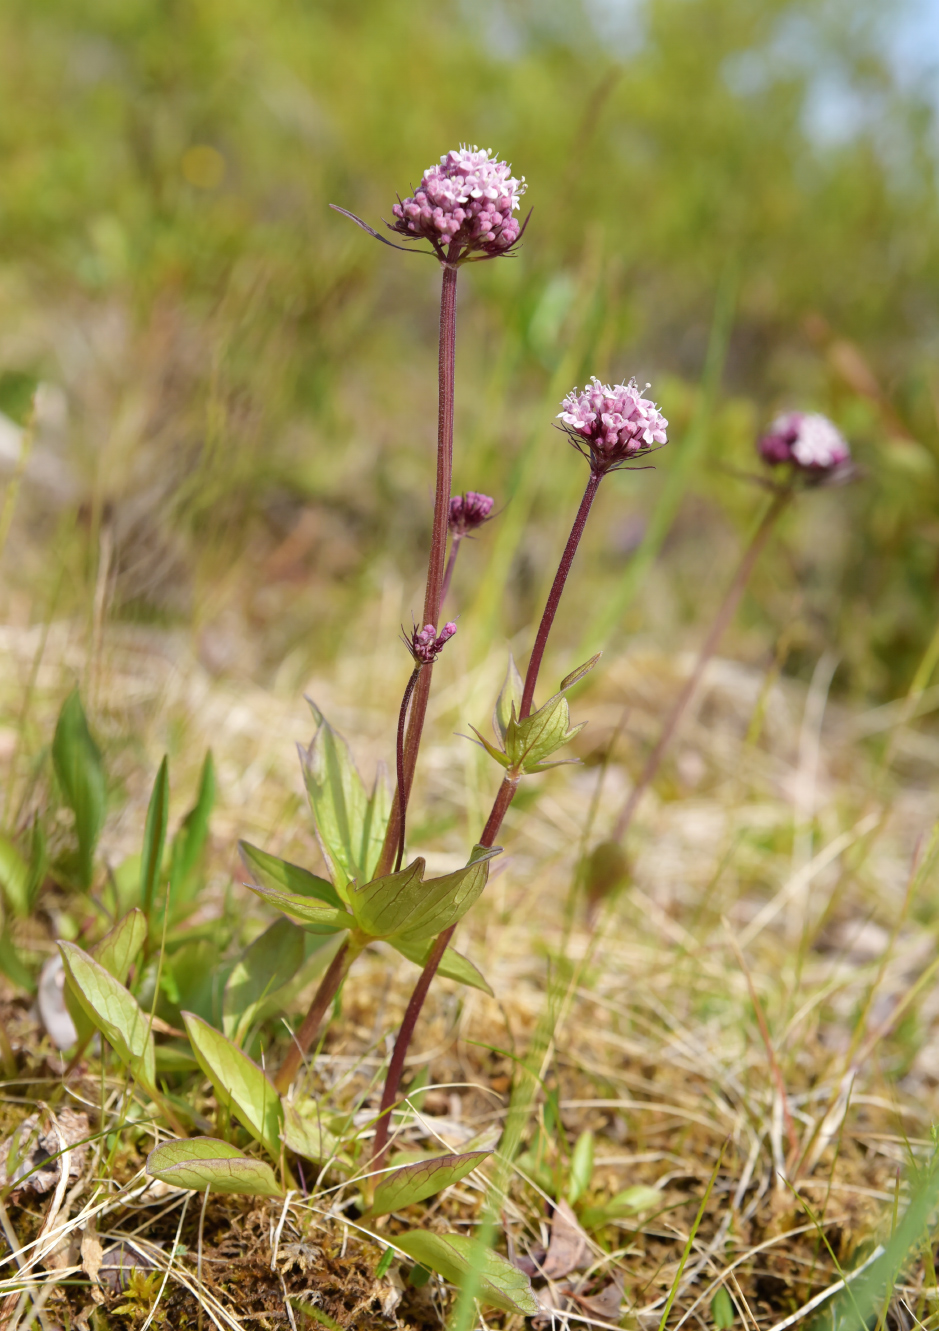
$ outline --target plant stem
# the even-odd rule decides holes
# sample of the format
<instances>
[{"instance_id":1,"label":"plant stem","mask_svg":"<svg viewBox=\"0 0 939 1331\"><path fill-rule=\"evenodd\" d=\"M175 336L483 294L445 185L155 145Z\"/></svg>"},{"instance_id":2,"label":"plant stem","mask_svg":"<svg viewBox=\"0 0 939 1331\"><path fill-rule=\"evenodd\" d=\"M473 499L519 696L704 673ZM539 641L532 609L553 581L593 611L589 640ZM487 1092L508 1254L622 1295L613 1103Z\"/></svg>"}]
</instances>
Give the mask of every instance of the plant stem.
<instances>
[{"instance_id":1,"label":"plant stem","mask_svg":"<svg viewBox=\"0 0 939 1331\"><path fill-rule=\"evenodd\" d=\"M314 1041L325 1013L340 987L351 965L361 948L353 946L347 939L339 949L322 979L306 1016L274 1080L275 1089L282 1095L288 1090L301 1064L302 1059Z\"/></svg>"},{"instance_id":2,"label":"plant stem","mask_svg":"<svg viewBox=\"0 0 939 1331\"><path fill-rule=\"evenodd\" d=\"M620 814L613 832L613 841L622 840L642 798L658 771L662 758L701 679L705 669L735 613L752 572L777 520L792 497L793 490L786 489L778 492L770 503L745 552L700 651L693 670L674 705L663 730Z\"/></svg>"},{"instance_id":3,"label":"plant stem","mask_svg":"<svg viewBox=\"0 0 939 1331\"><path fill-rule=\"evenodd\" d=\"M519 715L520 719L526 718L531 712L535 688L547 641L572 563L603 474L592 470L576 517L547 600L527 669Z\"/></svg>"},{"instance_id":4,"label":"plant stem","mask_svg":"<svg viewBox=\"0 0 939 1331\"><path fill-rule=\"evenodd\" d=\"M399 870L404 856L406 825L406 814L409 791L409 785L405 778L404 759L404 750L405 728L408 706L416 683L421 672L421 665L417 665L412 672L404 692L399 714L396 743L396 774L398 791L402 793L399 838L395 867L395 873Z\"/></svg>"},{"instance_id":5,"label":"plant stem","mask_svg":"<svg viewBox=\"0 0 939 1331\"><path fill-rule=\"evenodd\" d=\"M451 546L441 589L440 602L442 606L448 594L462 536L461 534L454 533L451 539Z\"/></svg>"},{"instance_id":6,"label":"plant stem","mask_svg":"<svg viewBox=\"0 0 939 1331\"><path fill-rule=\"evenodd\" d=\"M453 426L454 406L457 268L443 264L439 331L437 468L434 514L422 623L437 625L442 597L452 479ZM408 791L413 780L430 690L433 666L423 669L415 687L405 745L403 763L406 791L396 790L376 874L382 876L391 870L401 838L400 828Z\"/></svg>"},{"instance_id":7,"label":"plant stem","mask_svg":"<svg viewBox=\"0 0 939 1331\"><path fill-rule=\"evenodd\" d=\"M387 1149L392 1108L396 1102L409 1044L432 981L455 930L455 924L437 937L411 996L398 1033L386 1076L373 1145L372 1167L381 1168ZM602 476L592 471L547 601L527 671L521 708L521 717L528 715L548 637L568 575ZM493 846L522 775L509 769L501 784L479 843L489 849Z\"/></svg>"}]
</instances>

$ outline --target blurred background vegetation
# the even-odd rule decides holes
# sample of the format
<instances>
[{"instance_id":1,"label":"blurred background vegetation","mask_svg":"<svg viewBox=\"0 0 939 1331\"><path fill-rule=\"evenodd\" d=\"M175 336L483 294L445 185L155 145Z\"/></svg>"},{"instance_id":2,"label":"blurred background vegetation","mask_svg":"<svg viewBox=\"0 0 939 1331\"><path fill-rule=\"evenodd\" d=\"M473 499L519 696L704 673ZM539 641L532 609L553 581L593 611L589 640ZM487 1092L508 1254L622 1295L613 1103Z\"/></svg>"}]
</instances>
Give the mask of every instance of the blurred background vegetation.
<instances>
[{"instance_id":1,"label":"blurred background vegetation","mask_svg":"<svg viewBox=\"0 0 939 1331\"><path fill-rule=\"evenodd\" d=\"M432 487L438 275L432 262L380 248L327 206L336 201L376 223L439 155L462 140L498 149L528 181L532 218L519 257L464 270L460 282L456 486L491 492L504 511L459 566L455 599L474 651L529 624L543 596L586 472L550 425L560 397L590 374L648 380L673 429L655 470L606 484L556 643L567 659L643 631L670 649L696 645L764 498L732 471L752 469L753 436L776 410L801 406L829 412L849 436L865 475L849 489L806 495L758 572L729 650L806 676L826 647L838 653L837 691L872 701L905 692L935 630L939 541L937 124L928 84L899 60L894 38L911 16L898 0L340 0L7 0L0 15L0 465L23 489L7 488L0 612L14 625L93 613L185 632L211 671L298 682L356 647L381 596L419 610ZM20 432L35 384L42 383L35 441L27 459Z\"/></svg>"}]
</instances>

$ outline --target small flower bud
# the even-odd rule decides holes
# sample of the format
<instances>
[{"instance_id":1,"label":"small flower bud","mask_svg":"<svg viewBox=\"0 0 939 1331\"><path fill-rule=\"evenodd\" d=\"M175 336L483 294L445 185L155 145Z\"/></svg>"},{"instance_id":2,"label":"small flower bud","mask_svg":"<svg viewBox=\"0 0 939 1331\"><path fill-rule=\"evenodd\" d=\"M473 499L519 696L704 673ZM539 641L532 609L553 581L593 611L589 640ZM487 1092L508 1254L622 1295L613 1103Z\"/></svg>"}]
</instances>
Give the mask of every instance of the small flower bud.
<instances>
[{"instance_id":1,"label":"small flower bud","mask_svg":"<svg viewBox=\"0 0 939 1331\"><path fill-rule=\"evenodd\" d=\"M851 461L850 448L837 427L823 415L816 413L791 412L778 416L757 443L761 458L770 465L790 464L803 473L817 481L834 478L835 473L843 473Z\"/></svg>"},{"instance_id":2,"label":"small flower bud","mask_svg":"<svg viewBox=\"0 0 939 1331\"><path fill-rule=\"evenodd\" d=\"M443 247L450 247L446 257L449 262L458 262L479 251L491 258L506 253L518 241L522 229L513 214L526 187L524 179L512 178L510 164L495 159L491 151L461 145L460 150L451 150L426 171L415 194L394 205L392 210L396 220L389 228L409 239L428 239L440 257L444 258Z\"/></svg>"},{"instance_id":3,"label":"small flower bud","mask_svg":"<svg viewBox=\"0 0 939 1331\"><path fill-rule=\"evenodd\" d=\"M570 392L561 405L565 409L557 415L573 445L588 458L594 471L599 474L615 469L642 451L667 443L667 421L652 401L643 397L634 378L628 384L606 385L593 376L590 385L581 394L576 388Z\"/></svg>"},{"instance_id":4,"label":"small flower bud","mask_svg":"<svg viewBox=\"0 0 939 1331\"><path fill-rule=\"evenodd\" d=\"M420 665L433 664L445 644L457 631L456 622L448 621L438 636L435 626L429 624L420 629L414 626L410 638L403 639L416 664Z\"/></svg>"},{"instance_id":5,"label":"small flower bud","mask_svg":"<svg viewBox=\"0 0 939 1331\"><path fill-rule=\"evenodd\" d=\"M453 496L450 501L448 522L450 531L454 536L462 537L472 532L489 520L494 503L493 498L483 494L471 491L461 495Z\"/></svg>"}]
</instances>

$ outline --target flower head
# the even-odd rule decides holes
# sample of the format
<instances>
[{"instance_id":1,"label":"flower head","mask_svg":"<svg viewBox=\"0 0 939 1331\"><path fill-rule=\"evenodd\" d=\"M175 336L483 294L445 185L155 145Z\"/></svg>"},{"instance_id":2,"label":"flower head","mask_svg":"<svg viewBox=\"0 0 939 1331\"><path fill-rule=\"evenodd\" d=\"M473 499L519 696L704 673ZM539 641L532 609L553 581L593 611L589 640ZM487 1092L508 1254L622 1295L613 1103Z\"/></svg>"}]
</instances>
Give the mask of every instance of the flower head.
<instances>
[{"instance_id":1,"label":"flower head","mask_svg":"<svg viewBox=\"0 0 939 1331\"><path fill-rule=\"evenodd\" d=\"M758 442L758 449L763 460L771 465L788 463L815 480L829 479L837 472L843 472L851 460L850 448L841 433L829 419L818 413L791 412L778 416Z\"/></svg>"},{"instance_id":2,"label":"flower head","mask_svg":"<svg viewBox=\"0 0 939 1331\"><path fill-rule=\"evenodd\" d=\"M450 531L454 537L462 537L472 532L489 520L494 503L493 498L480 493L469 491L464 494L451 497L448 522Z\"/></svg>"},{"instance_id":3,"label":"flower head","mask_svg":"<svg viewBox=\"0 0 939 1331\"><path fill-rule=\"evenodd\" d=\"M519 239L522 228L513 214L526 187L525 180L512 177L510 164L496 159L491 151L461 145L460 150L451 150L426 171L415 194L394 205L392 210L396 220L389 228L409 239L428 239L440 257L444 258L444 246L449 263L461 260L478 251L491 258L507 252Z\"/></svg>"},{"instance_id":4,"label":"flower head","mask_svg":"<svg viewBox=\"0 0 939 1331\"><path fill-rule=\"evenodd\" d=\"M606 385L594 377L582 393L575 389L564 399L558 418L574 446L588 458L594 471L601 474L619 467L642 451L667 443L667 421L652 401L643 397L634 378L628 384Z\"/></svg>"},{"instance_id":5,"label":"flower head","mask_svg":"<svg viewBox=\"0 0 939 1331\"><path fill-rule=\"evenodd\" d=\"M410 638L405 637L404 642L417 665L433 664L446 642L455 634L457 627L455 622L450 621L446 623L438 636L435 626L429 624L420 629L414 626Z\"/></svg>"}]
</instances>

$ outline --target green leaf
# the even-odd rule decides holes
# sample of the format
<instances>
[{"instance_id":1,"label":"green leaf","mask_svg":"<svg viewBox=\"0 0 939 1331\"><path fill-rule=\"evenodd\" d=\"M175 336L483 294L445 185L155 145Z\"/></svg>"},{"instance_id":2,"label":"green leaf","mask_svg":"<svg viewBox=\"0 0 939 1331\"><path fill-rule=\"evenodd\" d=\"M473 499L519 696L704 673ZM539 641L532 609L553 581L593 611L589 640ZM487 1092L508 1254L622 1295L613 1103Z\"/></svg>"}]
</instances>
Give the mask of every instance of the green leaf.
<instances>
[{"instance_id":1,"label":"green leaf","mask_svg":"<svg viewBox=\"0 0 939 1331\"><path fill-rule=\"evenodd\" d=\"M404 870L378 879L351 893L351 904L360 928L373 938L401 938L406 944L422 942L432 938L459 920L467 912L484 889L488 876L488 860L499 852L498 848L475 847L470 863L464 868L440 878L424 880L425 861L420 857Z\"/></svg>"},{"instance_id":2,"label":"green leaf","mask_svg":"<svg viewBox=\"0 0 939 1331\"><path fill-rule=\"evenodd\" d=\"M717 1291L711 1301L710 1308L713 1325L719 1331L727 1331L734 1326L734 1310L732 1301L725 1287L721 1286Z\"/></svg>"},{"instance_id":3,"label":"green leaf","mask_svg":"<svg viewBox=\"0 0 939 1331\"><path fill-rule=\"evenodd\" d=\"M283 1141L289 1150L305 1159L321 1162L339 1157L341 1142L325 1127L315 1104L311 1105L313 1112L303 1115L296 1105L284 1104L284 1123L281 1135Z\"/></svg>"},{"instance_id":4,"label":"green leaf","mask_svg":"<svg viewBox=\"0 0 939 1331\"><path fill-rule=\"evenodd\" d=\"M184 1011L181 1015L195 1055L203 1071L212 1083L220 1103L227 1105L251 1133L277 1158L280 1153L280 1135L283 1123L283 1112L277 1092L260 1067L224 1035L193 1013Z\"/></svg>"},{"instance_id":5,"label":"green leaf","mask_svg":"<svg viewBox=\"0 0 939 1331\"><path fill-rule=\"evenodd\" d=\"M249 889L273 906L299 923L311 933L330 934L354 927L355 919L345 908L339 909L327 906L316 899L248 883Z\"/></svg>"},{"instance_id":6,"label":"green leaf","mask_svg":"<svg viewBox=\"0 0 939 1331\"><path fill-rule=\"evenodd\" d=\"M164 755L153 786L146 819L140 870L140 900L148 921L151 917L157 881L162 868L169 812L168 758Z\"/></svg>"},{"instance_id":7,"label":"green leaf","mask_svg":"<svg viewBox=\"0 0 939 1331\"><path fill-rule=\"evenodd\" d=\"M344 901L328 881L314 875L302 867L280 859L263 851L244 841L239 841L239 848L244 864L259 885L275 890L317 899L337 909L345 909Z\"/></svg>"},{"instance_id":8,"label":"green leaf","mask_svg":"<svg viewBox=\"0 0 939 1331\"><path fill-rule=\"evenodd\" d=\"M206 845L208 837L210 816L215 803L216 787L213 757L210 749L204 760L196 803L185 817L173 840L171 854L170 877L170 893L174 901L186 900L192 893L193 879Z\"/></svg>"},{"instance_id":9,"label":"green leaf","mask_svg":"<svg viewBox=\"0 0 939 1331\"><path fill-rule=\"evenodd\" d=\"M429 1197L458 1182L492 1153L487 1151L475 1151L462 1154L450 1154L407 1165L381 1178L376 1186L372 1205L362 1218L369 1219L398 1210Z\"/></svg>"},{"instance_id":10,"label":"green leaf","mask_svg":"<svg viewBox=\"0 0 939 1331\"><path fill-rule=\"evenodd\" d=\"M595 666L603 654L602 651L597 653L586 662L567 675L562 681L560 685L560 692L564 692L570 688L581 679L585 677Z\"/></svg>"},{"instance_id":11,"label":"green leaf","mask_svg":"<svg viewBox=\"0 0 939 1331\"><path fill-rule=\"evenodd\" d=\"M628 1218L645 1212L662 1209L664 1199L661 1191L646 1185L636 1185L620 1192L601 1207L591 1207L584 1210L580 1217L582 1224L587 1228L599 1228L615 1220Z\"/></svg>"},{"instance_id":12,"label":"green leaf","mask_svg":"<svg viewBox=\"0 0 939 1331\"><path fill-rule=\"evenodd\" d=\"M275 993L289 983L303 962L305 951L305 935L303 929L283 918L276 921L247 948L236 963L228 979L223 996L223 1030L236 1044L241 1044L262 1005Z\"/></svg>"},{"instance_id":13,"label":"green leaf","mask_svg":"<svg viewBox=\"0 0 939 1331\"><path fill-rule=\"evenodd\" d=\"M31 906L30 891L30 871L25 861L13 843L5 837L0 836L0 882L5 900L16 915L22 918L29 915Z\"/></svg>"},{"instance_id":14,"label":"green leaf","mask_svg":"<svg viewBox=\"0 0 939 1331\"><path fill-rule=\"evenodd\" d=\"M45 878L48 866L48 856L46 838L41 822L37 817L33 824L30 842L29 876L26 890L28 905L31 910L37 898Z\"/></svg>"},{"instance_id":15,"label":"green leaf","mask_svg":"<svg viewBox=\"0 0 939 1331\"><path fill-rule=\"evenodd\" d=\"M4 921L0 937L0 970L16 985L31 994L35 993L37 988L36 980L20 959L10 932L8 922Z\"/></svg>"},{"instance_id":16,"label":"green leaf","mask_svg":"<svg viewBox=\"0 0 939 1331\"><path fill-rule=\"evenodd\" d=\"M432 1269L460 1288L470 1271L480 1271L477 1296L482 1303L525 1316L536 1316L542 1310L532 1291L529 1279L501 1255L489 1249L481 1249L473 1238L452 1234L439 1234L421 1230L395 1236L395 1245L417 1262Z\"/></svg>"},{"instance_id":17,"label":"green leaf","mask_svg":"<svg viewBox=\"0 0 939 1331\"><path fill-rule=\"evenodd\" d=\"M470 742L477 743L492 757L503 767L508 768L510 761L506 754L488 741L474 726L470 725L470 728L476 736L476 740Z\"/></svg>"},{"instance_id":18,"label":"green leaf","mask_svg":"<svg viewBox=\"0 0 939 1331\"><path fill-rule=\"evenodd\" d=\"M505 740L507 754L511 765L529 774L543 769L540 764L576 735L586 723L571 728L569 707L566 699L561 692L550 697L540 709L521 721L511 721L507 729Z\"/></svg>"},{"instance_id":19,"label":"green leaf","mask_svg":"<svg viewBox=\"0 0 939 1331\"><path fill-rule=\"evenodd\" d=\"M107 802L106 781L100 752L90 732L78 693L76 689L69 695L60 713L52 745L53 764L65 802L75 815L75 825L78 844L78 873L81 886L88 890L92 882L94 851L105 819Z\"/></svg>"},{"instance_id":20,"label":"green leaf","mask_svg":"<svg viewBox=\"0 0 939 1331\"><path fill-rule=\"evenodd\" d=\"M85 1015L107 1040L120 1060L150 1089L155 1085L154 1044L149 1019L126 988L101 964L75 944L60 939L58 945L69 981Z\"/></svg>"},{"instance_id":21,"label":"green leaf","mask_svg":"<svg viewBox=\"0 0 939 1331\"><path fill-rule=\"evenodd\" d=\"M130 968L144 944L147 934L147 919L141 910L134 908L113 926L90 951L91 956L122 984L126 983Z\"/></svg>"},{"instance_id":22,"label":"green leaf","mask_svg":"<svg viewBox=\"0 0 939 1331\"><path fill-rule=\"evenodd\" d=\"M151 1151L146 1164L146 1174L172 1185L200 1191L258 1196L280 1197L284 1195L271 1168L267 1163L250 1158L226 1142L208 1137L197 1137L189 1139L165 1142Z\"/></svg>"},{"instance_id":23,"label":"green leaf","mask_svg":"<svg viewBox=\"0 0 939 1331\"><path fill-rule=\"evenodd\" d=\"M572 1154L568 1186L568 1199L572 1206L588 1189L592 1178L594 1159L594 1136L591 1131L586 1130L579 1135Z\"/></svg>"},{"instance_id":24,"label":"green leaf","mask_svg":"<svg viewBox=\"0 0 939 1331\"><path fill-rule=\"evenodd\" d=\"M368 880L380 854L390 807L382 772L378 774L372 794L368 795L353 760L346 740L328 724L319 709L311 702L317 730L309 749L301 752L305 781L321 846L332 868L335 886L343 897L350 882Z\"/></svg>"},{"instance_id":25,"label":"green leaf","mask_svg":"<svg viewBox=\"0 0 939 1331\"><path fill-rule=\"evenodd\" d=\"M449 946L445 951L437 972L441 976L480 990L493 997L493 991L477 967L466 957ZM433 945L433 939L423 943L410 943L398 937L387 940L407 959L423 969Z\"/></svg>"},{"instance_id":26,"label":"green leaf","mask_svg":"<svg viewBox=\"0 0 939 1331\"><path fill-rule=\"evenodd\" d=\"M524 687L522 678L510 652L506 676L494 708L492 722L494 731L500 740L504 742L507 728L511 720L519 714Z\"/></svg>"}]
</instances>

